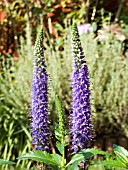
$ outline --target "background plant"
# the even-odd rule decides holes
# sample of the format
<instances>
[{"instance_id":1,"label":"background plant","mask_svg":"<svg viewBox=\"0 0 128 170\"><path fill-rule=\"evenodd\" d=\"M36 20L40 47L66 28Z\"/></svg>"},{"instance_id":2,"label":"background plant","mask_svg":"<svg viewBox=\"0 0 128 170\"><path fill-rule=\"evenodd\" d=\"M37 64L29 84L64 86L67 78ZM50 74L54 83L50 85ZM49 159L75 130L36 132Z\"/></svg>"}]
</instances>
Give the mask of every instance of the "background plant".
<instances>
[{"instance_id":1,"label":"background plant","mask_svg":"<svg viewBox=\"0 0 128 170\"><path fill-rule=\"evenodd\" d=\"M95 163L98 164L103 165L105 168L106 169L112 170L120 168L125 169L127 169L128 167L128 163L127 165L128 161L128 156L127 158L128 154L128 151L123 147L119 146L115 144L113 145L114 151L115 152L111 153L106 152L102 153L105 157L105 160L97 162ZM100 151L97 152L97 153L99 152L100 155Z\"/></svg>"},{"instance_id":2,"label":"background plant","mask_svg":"<svg viewBox=\"0 0 128 170\"><path fill-rule=\"evenodd\" d=\"M30 101L31 81L30 79L31 75L32 67L30 67L32 59L32 56L28 55L28 51L33 49L30 49L28 45L27 47L27 51L26 48L22 46L20 50L20 60L16 61L16 62L12 59L7 57L6 61L1 55L2 60L1 62L0 83L1 84L0 89L0 127L1 131L0 146L0 154L2 158L15 160L16 156L20 153L24 153L29 150L32 146L31 145L31 136L29 130L28 124L29 118L29 107ZM23 162L22 167L23 165L26 162ZM29 168L30 164L28 164Z\"/></svg>"},{"instance_id":3,"label":"background plant","mask_svg":"<svg viewBox=\"0 0 128 170\"><path fill-rule=\"evenodd\" d=\"M103 33L103 39L100 35L95 38L95 34L93 32L89 33L85 33L81 35L82 44L84 48L85 56L86 56L90 72L91 72L91 82L93 82L92 89L93 87L93 93L92 98L94 98L93 105L94 103L94 108L96 112L94 115L94 120L97 131L97 135L101 135L108 134L112 135L114 134L119 135L123 135L127 136L127 105L128 101L127 98L128 92L127 83L127 77L128 59L123 57L122 52L123 50L122 41L111 31L104 28L101 30ZM70 49L72 48L68 42L71 40L70 34L66 34L63 41L61 39L57 39L55 43L55 49L57 50L51 52L48 48L45 52L47 56L52 56L47 59L49 72L52 79L52 83L58 94L63 99L64 103L64 108L66 109L66 113L68 113L70 104L71 93L70 86L68 82L63 80L70 80L71 76L70 74L72 70L71 65L72 62ZM58 45L63 42L63 49L63 50L59 52ZM54 61L52 63L51 61L54 57Z\"/></svg>"},{"instance_id":4,"label":"background plant","mask_svg":"<svg viewBox=\"0 0 128 170\"><path fill-rule=\"evenodd\" d=\"M84 38L85 50L86 55L90 64L89 66L92 78L94 94L94 105L96 112L95 116L95 120L97 132L99 134L114 134L123 135L127 136L127 130L126 132L127 126L127 101L128 103L127 97L128 93L127 82L127 78L126 80L127 74L128 60L127 58L123 58L122 53L121 41L118 40L116 36L114 36L113 32L109 32L104 30L104 39L99 40L96 38L94 39L89 37L93 36L93 34L84 35L83 38ZM110 122L106 125L106 122ZM121 127L121 131L119 130ZM103 132L101 130L102 128ZM86 35L86 40L85 38Z\"/></svg>"},{"instance_id":5,"label":"background plant","mask_svg":"<svg viewBox=\"0 0 128 170\"><path fill-rule=\"evenodd\" d=\"M115 18L122 19L126 24L128 19L127 16L128 7L127 0L108 0L110 1L104 0L67 0L69 1L63 0L59 1L59 0L32 0L1 0L0 5L1 9L0 10L0 22L1 26L0 30L1 34L0 41L0 51L6 58L6 53L10 54L14 57L18 57L18 48L21 43L19 38L21 35L25 37L25 30L27 23L32 29L33 42L35 41L36 33L36 26L43 20L45 27L49 34L51 38L56 37L62 34L65 27L65 23L68 19L72 19L74 17L83 23L87 23L87 22L91 23L94 21L98 23L98 27L100 27L101 21L101 14L100 10L105 8L105 16L107 16L110 11L112 16L111 21L114 22ZM69 21L68 25L71 23Z\"/></svg>"}]
</instances>

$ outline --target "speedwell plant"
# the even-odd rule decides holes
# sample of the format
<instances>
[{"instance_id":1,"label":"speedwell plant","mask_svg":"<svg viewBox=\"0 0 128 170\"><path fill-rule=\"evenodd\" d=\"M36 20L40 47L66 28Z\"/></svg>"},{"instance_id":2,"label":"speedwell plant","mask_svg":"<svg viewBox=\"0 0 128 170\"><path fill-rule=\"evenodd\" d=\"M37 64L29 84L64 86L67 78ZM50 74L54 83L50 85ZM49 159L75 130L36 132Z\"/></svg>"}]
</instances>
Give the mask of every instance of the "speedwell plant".
<instances>
[{"instance_id":1,"label":"speedwell plant","mask_svg":"<svg viewBox=\"0 0 128 170\"><path fill-rule=\"evenodd\" d=\"M118 154L118 158L112 160L112 154L89 147L90 142L94 139L94 133L92 119L92 113L90 101L90 89L89 72L80 40L78 31L76 23L72 25L72 49L73 63L72 86L72 105L69 126L69 132L67 132L62 105L60 99L56 96L56 103L58 111L58 122L55 129L56 145L58 152L56 153L52 153L52 149L50 145L51 132L50 131L49 109L48 104L49 104L48 97L48 81L49 77L47 73L47 68L45 62L43 47L43 28L39 33L35 45L34 53L35 57L34 62L34 68L32 84L32 93L31 116L31 126L34 150L22 156L18 157L18 159L23 160L30 159L43 164L42 168L46 169L50 168L54 170L71 170L88 169L89 161L91 157L95 155L100 154L106 157L106 161L100 163L103 165L108 166L112 164L115 166L126 167L127 161L127 155L125 156ZM66 141L67 136L70 136L70 143ZM114 146L116 149L116 155L118 151L118 146ZM119 163L122 159L124 163ZM67 154L67 146L69 152Z\"/></svg>"},{"instance_id":2,"label":"speedwell plant","mask_svg":"<svg viewBox=\"0 0 128 170\"><path fill-rule=\"evenodd\" d=\"M69 147L70 153L68 154L73 155L70 161L67 162L66 158L67 156L65 153L65 147L69 144L66 140L66 136L68 135L66 130L65 125L64 115L61 102L57 96L56 101L57 104L59 121L56 127L55 132L55 136L57 140L56 145L60 154L55 153L51 153L50 142L50 123L48 111L49 111L48 104L48 79L47 68L45 64L45 61L43 47L43 28L39 33L35 44L34 55L35 56L34 63L34 68L32 84L32 88L31 121L32 119L31 125L33 141L35 148L36 149L18 158L22 160L27 159L31 159L48 165L54 169L62 170L78 168L79 170L79 163L82 162L85 169L87 168L86 163L93 154L94 150L88 148L90 142L93 138L93 127L91 119L92 115L90 100L90 92L89 88L90 84L89 79L89 73L84 54L79 37L77 26L76 24L73 24L72 29L72 42L73 64L72 89L72 113L70 117L70 126L71 146Z\"/></svg>"}]
</instances>

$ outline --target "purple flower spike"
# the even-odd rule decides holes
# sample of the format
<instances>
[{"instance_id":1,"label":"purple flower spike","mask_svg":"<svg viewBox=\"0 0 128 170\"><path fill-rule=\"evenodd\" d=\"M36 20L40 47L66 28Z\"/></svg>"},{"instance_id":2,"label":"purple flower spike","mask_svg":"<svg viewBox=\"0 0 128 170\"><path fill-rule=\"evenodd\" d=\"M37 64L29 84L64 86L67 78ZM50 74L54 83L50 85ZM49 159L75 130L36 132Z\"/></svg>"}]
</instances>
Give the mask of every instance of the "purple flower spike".
<instances>
[{"instance_id":1,"label":"purple flower spike","mask_svg":"<svg viewBox=\"0 0 128 170\"><path fill-rule=\"evenodd\" d=\"M77 28L76 24L74 24L72 28L72 45L74 62L73 65L74 70L73 71L72 81L73 97L72 113L71 118L72 118L71 122L72 142L72 149L74 152L75 153L82 149L87 148L90 142L93 138L92 132L93 134L93 128L91 118L92 113L91 111L90 96L90 92L89 88L90 86L89 77L89 73L87 65L85 60L84 59L84 54L79 37L78 29Z\"/></svg>"},{"instance_id":2,"label":"purple flower spike","mask_svg":"<svg viewBox=\"0 0 128 170\"><path fill-rule=\"evenodd\" d=\"M46 67L44 59L44 53L42 45L43 45L43 31L41 28L41 31L40 31L35 44L34 53L35 57L34 64L34 69L32 85L32 114L31 112L32 119L31 128L32 126L32 131L33 143L35 146L36 150L49 150L49 135L50 137L49 129L48 110L48 76L46 71Z\"/></svg>"}]
</instances>

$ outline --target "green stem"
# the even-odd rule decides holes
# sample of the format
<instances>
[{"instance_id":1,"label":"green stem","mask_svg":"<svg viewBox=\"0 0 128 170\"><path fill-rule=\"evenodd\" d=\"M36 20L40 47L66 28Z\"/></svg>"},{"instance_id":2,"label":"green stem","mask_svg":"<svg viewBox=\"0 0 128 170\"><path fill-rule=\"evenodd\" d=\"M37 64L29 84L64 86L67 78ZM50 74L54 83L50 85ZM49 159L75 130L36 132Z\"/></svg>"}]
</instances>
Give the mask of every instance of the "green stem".
<instances>
[{"instance_id":1,"label":"green stem","mask_svg":"<svg viewBox=\"0 0 128 170\"><path fill-rule=\"evenodd\" d=\"M61 168L61 170L66 170L65 165L65 145L64 136L62 139L62 142L60 142L64 145L64 149L62 155Z\"/></svg>"}]
</instances>

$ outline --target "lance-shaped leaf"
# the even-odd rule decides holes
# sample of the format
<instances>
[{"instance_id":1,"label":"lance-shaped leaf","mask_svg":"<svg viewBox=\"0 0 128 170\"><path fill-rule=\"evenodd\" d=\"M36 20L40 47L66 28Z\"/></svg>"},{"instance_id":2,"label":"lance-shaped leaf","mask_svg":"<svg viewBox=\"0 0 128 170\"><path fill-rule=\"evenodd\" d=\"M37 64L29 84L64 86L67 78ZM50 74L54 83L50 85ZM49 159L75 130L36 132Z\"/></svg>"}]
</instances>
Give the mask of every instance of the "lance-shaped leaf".
<instances>
[{"instance_id":1,"label":"lance-shaped leaf","mask_svg":"<svg viewBox=\"0 0 128 170\"><path fill-rule=\"evenodd\" d=\"M122 162L115 160L104 160L106 161L102 161L99 163L98 164L111 167L118 167L123 168L127 168Z\"/></svg>"},{"instance_id":2,"label":"lance-shaped leaf","mask_svg":"<svg viewBox=\"0 0 128 170\"><path fill-rule=\"evenodd\" d=\"M58 154L51 154L53 158L56 163L56 165L60 166L61 164L62 157Z\"/></svg>"},{"instance_id":3,"label":"lance-shaped leaf","mask_svg":"<svg viewBox=\"0 0 128 170\"><path fill-rule=\"evenodd\" d=\"M73 163L70 167L70 170L79 170L79 168L77 162Z\"/></svg>"},{"instance_id":4,"label":"lance-shaped leaf","mask_svg":"<svg viewBox=\"0 0 128 170\"><path fill-rule=\"evenodd\" d=\"M67 165L67 167L71 164L77 163L78 164L80 162L90 159L91 157L100 154L98 155L103 155L107 157L108 157L112 154L111 153L105 152L98 149L93 148L89 149L90 148L86 149L85 149L81 151L77 154L74 155L71 160Z\"/></svg>"},{"instance_id":5,"label":"lance-shaped leaf","mask_svg":"<svg viewBox=\"0 0 128 170\"><path fill-rule=\"evenodd\" d=\"M34 151L30 151L30 152L24 155L17 158L17 159L22 160L30 159L38 162L42 162L49 165L58 165L56 161L52 155L51 155L45 151L35 150Z\"/></svg>"},{"instance_id":6,"label":"lance-shaped leaf","mask_svg":"<svg viewBox=\"0 0 128 170\"><path fill-rule=\"evenodd\" d=\"M115 151L117 161L121 162L127 169L128 165L128 151L124 148L120 146L114 144L113 146L114 148L114 153Z\"/></svg>"},{"instance_id":7,"label":"lance-shaped leaf","mask_svg":"<svg viewBox=\"0 0 128 170\"><path fill-rule=\"evenodd\" d=\"M72 164L78 164L78 163L88 159L93 156L93 154L89 152L84 152L86 153L80 152L79 153L74 155L71 160L66 166L67 167Z\"/></svg>"},{"instance_id":8,"label":"lance-shaped leaf","mask_svg":"<svg viewBox=\"0 0 128 170\"><path fill-rule=\"evenodd\" d=\"M14 162L2 159L0 159L0 165L2 165L9 164L7 165L11 164L9 165L13 164L17 164Z\"/></svg>"},{"instance_id":9,"label":"lance-shaped leaf","mask_svg":"<svg viewBox=\"0 0 128 170\"><path fill-rule=\"evenodd\" d=\"M85 149L80 152L84 152L82 153L87 152L89 152L93 154L93 156L98 155L102 155L108 158L111 156L112 156L112 154L108 152L103 151L95 148L90 148L92 149L87 148L89 149Z\"/></svg>"},{"instance_id":10,"label":"lance-shaped leaf","mask_svg":"<svg viewBox=\"0 0 128 170\"><path fill-rule=\"evenodd\" d=\"M64 147L64 144L59 143L61 142L56 142L57 149L58 149L61 154L63 153L64 149L65 145Z\"/></svg>"},{"instance_id":11,"label":"lance-shaped leaf","mask_svg":"<svg viewBox=\"0 0 128 170\"><path fill-rule=\"evenodd\" d=\"M114 152L117 153L118 152L123 154L128 157L128 151L123 147L119 146L115 144L113 145L114 149Z\"/></svg>"},{"instance_id":12,"label":"lance-shaped leaf","mask_svg":"<svg viewBox=\"0 0 128 170\"><path fill-rule=\"evenodd\" d=\"M64 143L66 133L65 126L65 122L63 109L61 101L59 98L59 97L56 96L56 104L58 112L58 120L59 118L58 125L56 127L55 131L55 135L58 140L62 143L64 144L65 142Z\"/></svg>"}]
</instances>

